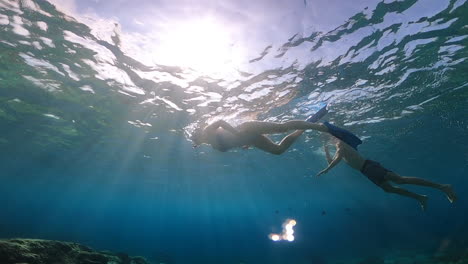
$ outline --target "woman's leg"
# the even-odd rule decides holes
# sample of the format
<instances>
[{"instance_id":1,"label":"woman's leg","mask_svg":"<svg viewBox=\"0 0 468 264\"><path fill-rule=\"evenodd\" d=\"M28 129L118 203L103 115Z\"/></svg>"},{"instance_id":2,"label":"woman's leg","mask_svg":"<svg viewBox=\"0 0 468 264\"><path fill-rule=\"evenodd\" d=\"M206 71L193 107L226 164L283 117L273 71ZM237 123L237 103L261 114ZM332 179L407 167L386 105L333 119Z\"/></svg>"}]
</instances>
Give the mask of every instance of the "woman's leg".
<instances>
[{"instance_id":1,"label":"woman's leg","mask_svg":"<svg viewBox=\"0 0 468 264\"><path fill-rule=\"evenodd\" d=\"M429 187L434 188L440 190L446 194L448 199L450 202L454 202L457 198L457 197L451 186L452 185L435 183L421 178L413 177L407 177L401 176L393 172L388 172L386 176L386 179L398 184L410 184Z\"/></svg>"},{"instance_id":2,"label":"woman's leg","mask_svg":"<svg viewBox=\"0 0 468 264\"><path fill-rule=\"evenodd\" d=\"M298 130L294 132L283 138L279 144L277 144L272 141L267 137L262 135L263 136L259 136L253 140L252 145L264 151L277 155L279 155L285 152L293 143L304 131L305 130Z\"/></svg>"},{"instance_id":3,"label":"woman's leg","mask_svg":"<svg viewBox=\"0 0 468 264\"><path fill-rule=\"evenodd\" d=\"M311 129L323 132L329 132L326 126L322 124L309 122L300 120L294 120L292 121L288 121L284 123L269 122L257 121L252 121L246 122L242 124L238 127L239 131L245 133L260 134L258 135L267 134L285 133L292 130L306 130Z\"/></svg>"}]
</instances>

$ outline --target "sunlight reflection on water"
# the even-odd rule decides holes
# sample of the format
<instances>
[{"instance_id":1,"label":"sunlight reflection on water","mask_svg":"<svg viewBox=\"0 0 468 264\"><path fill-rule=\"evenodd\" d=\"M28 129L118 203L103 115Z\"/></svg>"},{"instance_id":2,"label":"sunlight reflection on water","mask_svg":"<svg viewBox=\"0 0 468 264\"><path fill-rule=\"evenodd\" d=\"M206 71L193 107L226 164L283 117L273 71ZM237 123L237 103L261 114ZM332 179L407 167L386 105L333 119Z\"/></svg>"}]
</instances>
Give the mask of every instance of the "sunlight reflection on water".
<instances>
[{"instance_id":1,"label":"sunlight reflection on water","mask_svg":"<svg viewBox=\"0 0 468 264\"><path fill-rule=\"evenodd\" d=\"M265 45L259 54L252 54L252 50L259 50L247 45L245 34L217 16L188 16L180 20L158 20L160 26L146 32L125 32L115 20L96 17L78 16L77 20L32 2L1 1L0 25L4 28L0 44L29 68L21 71L21 78L58 98L76 98L77 94L83 98L69 100L95 110L95 118L109 118L93 101L102 96L112 95L118 104L124 103L132 112L143 114L128 119L127 125L143 128L142 124L154 124L163 116L169 120L171 115L180 115L186 122L184 128L190 130L193 125L222 118L235 124L252 118L273 121L305 118L314 109L325 103L330 106L330 120L349 126L356 126L400 119L418 113L443 94L450 93L465 85L461 79L451 78L466 59L462 55L466 48L466 24L459 13L463 5L454 1L426 2L384 2L355 14L339 26L329 31L304 30L281 42L264 43L259 39L257 45ZM58 116L69 121L76 119L71 111ZM53 23L52 16L63 16L65 24ZM307 19L306 13L298 13L298 19ZM167 131L181 128L168 126ZM85 26L77 21L86 21ZM32 18L27 14L38 14ZM251 42L256 36L249 36ZM422 86L417 80L424 80Z\"/></svg>"}]
</instances>

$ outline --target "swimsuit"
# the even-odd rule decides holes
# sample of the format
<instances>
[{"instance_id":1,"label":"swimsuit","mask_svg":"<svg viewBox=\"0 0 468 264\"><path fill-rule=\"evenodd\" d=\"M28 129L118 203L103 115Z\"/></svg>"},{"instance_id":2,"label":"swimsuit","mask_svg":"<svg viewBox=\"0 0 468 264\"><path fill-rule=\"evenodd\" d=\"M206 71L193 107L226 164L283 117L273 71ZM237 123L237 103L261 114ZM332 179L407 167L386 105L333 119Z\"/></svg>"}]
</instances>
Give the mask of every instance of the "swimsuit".
<instances>
[{"instance_id":1,"label":"swimsuit","mask_svg":"<svg viewBox=\"0 0 468 264\"><path fill-rule=\"evenodd\" d=\"M386 176L388 172L393 172L383 167L380 163L370 160L366 160L364 164L361 169L361 173L368 177L368 179L378 186L380 186L385 182L387 181Z\"/></svg>"}]
</instances>

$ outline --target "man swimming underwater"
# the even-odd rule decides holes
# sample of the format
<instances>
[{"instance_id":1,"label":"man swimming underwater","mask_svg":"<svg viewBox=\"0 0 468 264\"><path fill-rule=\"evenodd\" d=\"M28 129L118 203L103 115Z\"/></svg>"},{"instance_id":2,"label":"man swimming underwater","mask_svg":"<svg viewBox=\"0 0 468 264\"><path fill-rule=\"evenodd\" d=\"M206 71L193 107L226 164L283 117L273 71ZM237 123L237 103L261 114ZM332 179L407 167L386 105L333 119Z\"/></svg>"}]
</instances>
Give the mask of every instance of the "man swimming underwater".
<instances>
[{"instance_id":1,"label":"man swimming underwater","mask_svg":"<svg viewBox=\"0 0 468 264\"><path fill-rule=\"evenodd\" d=\"M401 184L410 184L429 187L437 189L443 192L447 195L448 200L452 203L457 199L457 197L450 184L440 184L419 178L413 177L407 177L401 176L394 172L385 168L379 163L362 157L357 150L357 146L363 142L350 132L326 122L325 123L329 132L334 138L336 149L335 156L331 158L328 145L324 145L325 154L328 162L328 167L318 173L317 176L327 173L343 159L350 167L359 171L375 184L387 192L409 197L417 200L425 211L428 197L425 195L421 195L393 185L390 183Z\"/></svg>"}]
</instances>

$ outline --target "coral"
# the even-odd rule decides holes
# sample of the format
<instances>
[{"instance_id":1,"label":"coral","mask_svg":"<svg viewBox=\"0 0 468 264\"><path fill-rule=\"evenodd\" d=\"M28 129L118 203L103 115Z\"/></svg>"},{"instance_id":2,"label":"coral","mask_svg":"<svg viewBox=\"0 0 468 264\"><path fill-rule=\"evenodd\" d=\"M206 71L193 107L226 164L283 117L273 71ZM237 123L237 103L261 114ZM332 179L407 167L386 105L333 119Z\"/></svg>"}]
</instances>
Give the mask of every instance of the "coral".
<instances>
[{"instance_id":1,"label":"coral","mask_svg":"<svg viewBox=\"0 0 468 264\"><path fill-rule=\"evenodd\" d=\"M122 253L102 252L96 251L86 246L76 243L34 239L11 239L9 240L0 240L0 263L5 264L21 263L34 264L122 264L149 264L143 257L131 257Z\"/></svg>"}]
</instances>

